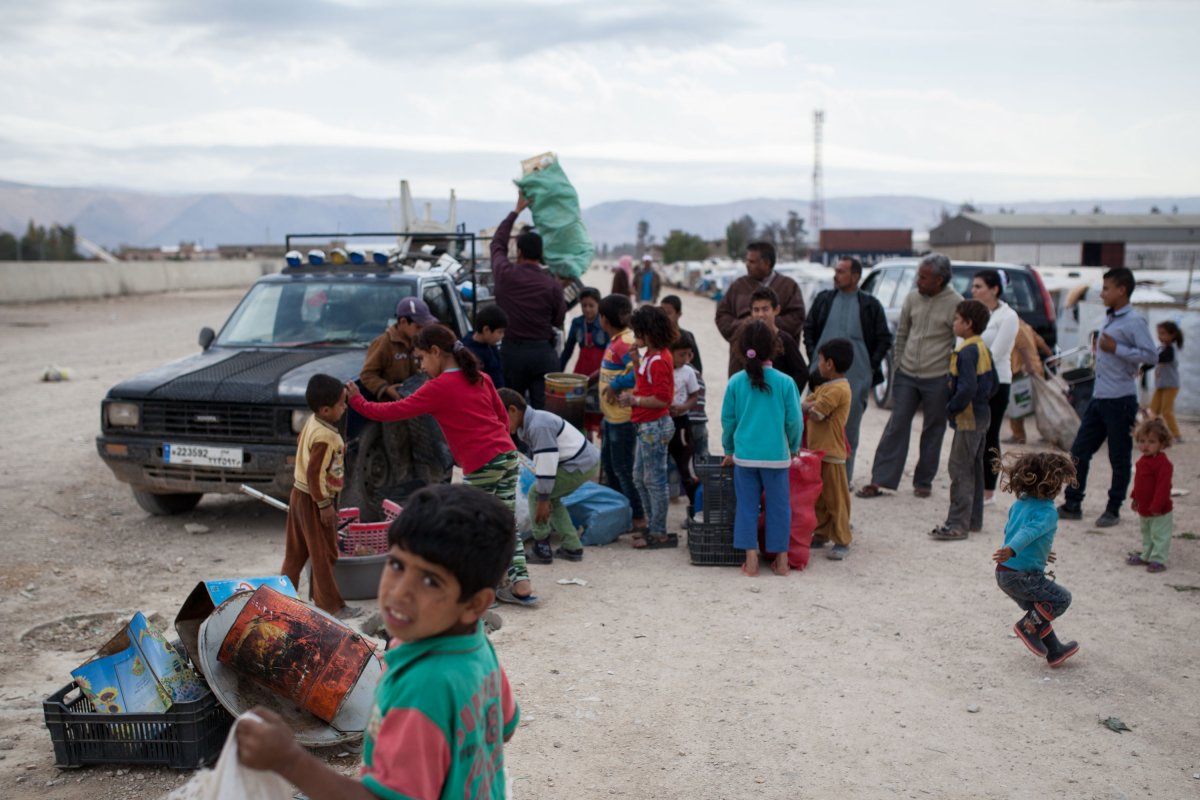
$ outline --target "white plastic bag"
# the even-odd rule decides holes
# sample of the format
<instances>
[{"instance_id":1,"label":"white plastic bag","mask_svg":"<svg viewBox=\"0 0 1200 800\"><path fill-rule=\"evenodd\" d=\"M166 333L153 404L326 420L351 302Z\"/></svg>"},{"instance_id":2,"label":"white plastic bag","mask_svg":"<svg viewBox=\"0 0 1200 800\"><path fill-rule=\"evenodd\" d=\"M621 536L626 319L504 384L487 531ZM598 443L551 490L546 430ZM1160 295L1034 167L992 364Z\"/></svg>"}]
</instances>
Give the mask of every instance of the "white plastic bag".
<instances>
[{"instance_id":1,"label":"white plastic bag","mask_svg":"<svg viewBox=\"0 0 1200 800\"><path fill-rule=\"evenodd\" d=\"M1070 450L1080 425L1079 417L1061 388L1036 375L1030 375L1033 388L1035 422L1041 435L1046 442L1063 450Z\"/></svg>"},{"instance_id":2,"label":"white plastic bag","mask_svg":"<svg viewBox=\"0 0 1200 800\"><path fill-rule=\"evenodd\" d=\"M293 791L289 783L273 772L252 769L241 764L238 758L236 735L237 727L245 717L261 722L261 718L251 712L246 712L239 717L231 728L218 760L213 768L199 771L185 784L177 788L165 796L164 800L220 800L224 798L239 798L243 800L292 800Z\"/></svg>"},{"instance_id":3,"label":"white plastic bag","mask_svg":"<svg viewBox=\"0 0 1200 800\"><path fill-rule=\"evenodd\" d=\"M1022 419L1034 414L1032 381L1028 375L1022 375L1013 379L1010 389L1010 397L1006 412L1006 416L1011 419Z\"/></svg>"}]
</instances>

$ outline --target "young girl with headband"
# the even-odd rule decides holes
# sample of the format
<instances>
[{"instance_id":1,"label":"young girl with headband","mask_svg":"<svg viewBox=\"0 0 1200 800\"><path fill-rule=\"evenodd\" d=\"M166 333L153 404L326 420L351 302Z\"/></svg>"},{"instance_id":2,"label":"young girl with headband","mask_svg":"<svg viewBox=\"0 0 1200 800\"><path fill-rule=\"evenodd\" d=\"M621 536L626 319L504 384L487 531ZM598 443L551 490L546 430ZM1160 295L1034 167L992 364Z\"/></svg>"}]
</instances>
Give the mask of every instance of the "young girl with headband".
<instances>
[{"instance_id":1,"label":"young girl with headband","mask_svg":"<svg viewBox=\"0 0 1200 800\"><path fill-rule=\"evenodd\" d=\"M352 381L347 386L350 406L366 418L382 422L410 419L425 414L431 415L440 427L455 461L462 469L464 483L492 494L514 512L519 465L519 457L509 433L508 414L490 378L482 372L480 360L446 327L435 324L422 327L413 349L421 362L421 369L430 379L408 398L383 403L366 401ZM525 551L518 534L514 544L514 554L508 571L507 584L496 592L501 601L526 605L536 603L527 569Z\"/></svg>"},{"instance_id":2,"label":"young girl with headband","mask_svg":"<svg viewBox=\"0 0 1200 800\"><path fill-rule=\"evenodd\" d=\"M722 442L725 453L723 465L733 465L736 502L734 529L734 548L747 551L742 572L748 576L757 576L759 567L757 529L761 496L766 514L766 550L776 554L772 569L778 575L788 575L787 551L790 539L791 515L789 496L789 470L792 456L800 452L803 427L798 389L794 380L772 367L770 359L775 347L775 335L767 324L753 319L742 328L738 345L746 360L744 369L729 379L722 407Z\"/></svg>"}]
</instances>

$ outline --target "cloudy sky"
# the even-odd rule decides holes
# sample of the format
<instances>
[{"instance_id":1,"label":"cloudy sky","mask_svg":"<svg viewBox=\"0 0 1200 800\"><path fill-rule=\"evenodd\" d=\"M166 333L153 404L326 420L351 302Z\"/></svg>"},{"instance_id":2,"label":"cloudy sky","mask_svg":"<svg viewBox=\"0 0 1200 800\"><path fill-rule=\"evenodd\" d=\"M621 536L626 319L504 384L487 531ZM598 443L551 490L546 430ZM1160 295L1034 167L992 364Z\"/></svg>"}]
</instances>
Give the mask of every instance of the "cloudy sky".
<instances>
[{"instance_id":1,"label":"cloudy sky","mask_svg":"<svg viewBox=\"0 0 1200 800\"><path fill-rule=\"evenodd\" d=\"M688 0L527 0L523 2L354 0L41 0L0 0L0 180L60 186L113 186L165 192L217 191L390 196L399 178L409 178L417 195L507 199L523 157L554 149L587 205L616 198L700 204L750 197L809 197L813 160L813 109L825 109L825 195L900 194L993 201L1200 194L1200 46L1200 3L1184 0L1010 0L1006 2L833 0Z\"/></svg>"}]
</instances>

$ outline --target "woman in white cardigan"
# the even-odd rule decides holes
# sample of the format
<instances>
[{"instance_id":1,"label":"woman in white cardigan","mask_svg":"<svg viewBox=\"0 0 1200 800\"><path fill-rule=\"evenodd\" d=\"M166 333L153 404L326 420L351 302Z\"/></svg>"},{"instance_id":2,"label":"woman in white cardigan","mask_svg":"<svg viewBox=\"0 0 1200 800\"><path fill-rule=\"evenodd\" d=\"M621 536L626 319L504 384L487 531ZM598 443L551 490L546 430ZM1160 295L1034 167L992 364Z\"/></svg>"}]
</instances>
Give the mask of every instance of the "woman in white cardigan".
<instances>
[{"instance_id":1,"label":"woman in white cardigan","mask_svg":"<svg viewBox=\"0 0 1200 800\"><path fill-rule=\"evenodd\" d=\"M997 390L990 400L991 420L985 441L984 498L985 505L993 503L998 475L994 468L993 460L999 455L999 434L1009 399L1012 379L1011 355L1019 329L1019 319L1017 313L1000 298L1008 284L1007 276L1004 272L986 268L975 273L972 279L971 293L973 298L988 307L990 314L989 322L981 337L989 349L999 380Z\"/></svg>"}]
</instances>

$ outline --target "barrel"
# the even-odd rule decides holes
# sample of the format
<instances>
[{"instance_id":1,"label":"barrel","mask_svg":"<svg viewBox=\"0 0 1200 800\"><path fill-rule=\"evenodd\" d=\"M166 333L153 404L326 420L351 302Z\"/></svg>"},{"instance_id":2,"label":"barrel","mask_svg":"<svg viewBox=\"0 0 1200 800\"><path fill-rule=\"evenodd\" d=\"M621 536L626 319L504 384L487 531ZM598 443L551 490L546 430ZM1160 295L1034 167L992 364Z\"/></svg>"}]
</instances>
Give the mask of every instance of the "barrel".
<instances>
[{"instance_id":1,"label":"barrel","mask_svg":"<svg viewBox=\"0 0 1200 800\"><path fill-rule=\"evenodd\" d=\"M545 377L545 410L557 414L582 432L584 428L587 382L587 375L571 373L548 373Z\"/></svg>"}]
</instances>

